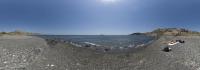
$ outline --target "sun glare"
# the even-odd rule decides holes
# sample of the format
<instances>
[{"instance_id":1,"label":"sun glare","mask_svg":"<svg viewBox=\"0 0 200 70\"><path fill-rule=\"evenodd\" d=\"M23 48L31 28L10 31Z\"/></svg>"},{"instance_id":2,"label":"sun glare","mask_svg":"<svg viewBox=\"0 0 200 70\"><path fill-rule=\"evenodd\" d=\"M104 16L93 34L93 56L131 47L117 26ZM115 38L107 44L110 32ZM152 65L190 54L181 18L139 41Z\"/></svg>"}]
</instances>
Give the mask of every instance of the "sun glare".
<instances>
[{"instance_id":1,"label":"sun glare","mask_svg":"<svg viewBox=\"0 0 200 70\"><path fill-rule=\"evenodd\" d=\"M118 1L119 0L100 0L104 3L114 3Z\"/></svg>"}]
</instances>

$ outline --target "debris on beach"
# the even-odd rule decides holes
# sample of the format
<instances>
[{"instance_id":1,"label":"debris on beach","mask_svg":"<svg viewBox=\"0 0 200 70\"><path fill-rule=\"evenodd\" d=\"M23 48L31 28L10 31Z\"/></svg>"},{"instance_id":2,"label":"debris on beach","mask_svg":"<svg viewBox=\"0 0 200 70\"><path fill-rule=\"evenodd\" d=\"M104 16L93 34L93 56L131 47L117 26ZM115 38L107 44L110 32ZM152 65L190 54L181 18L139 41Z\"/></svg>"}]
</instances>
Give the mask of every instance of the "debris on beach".
<instances>
[{"instance_id":1,"label":"debris on beach","mask_svg":"<svg viewBox=\"0 0 200 70\"><path fill-rule=\"evenodd\" d=\"M54 67L56 65L52 64L47 64L46 66L50 67Z\"/></svg>"},{"instance_id":2,"label":"debris on beach","mask_svg":"<svg viewBox=\"0 0 200 70\"><path fill-rule=\"evenodd\" d=\"M104 51L107 52L111 50L109 48L105 48Z\"/></svg>"},{"instance_id":3,"label":"debris on beach","mask_svg":"<svg viewBox=\"0 0 200 70\"><path fill-rule=\"evenodd\" d=\"M163 50L163 51L168 52L172 51L173 50L169 47L165 47Z\"/></svg>"},{"instance_id":4,"label":"debris on beach","mask_svg":"<svg viewBox=\"0 0 200 70\"><path fill-rule=\"evenodd\" d=\"M169 45L163 49L163 51L168 52L172 51L172 48L169 47L176 45L180 43L185 43L185 41L183 40L172 40L168 42L170 43L166 44Z\"/></svg>"},{"instance_id":5,"label":"debris on beach","mask_svg":"<svg viewBox=\"0 0 200 70\"><path fill-rule=\"evenodd\" d=\"M167 44L170 46L172 46L178 44L180 42L171 42Z\"/></svg>"},{"instance_id":6,"label":"debris on beach","mask_svg":"<svg viewBox=\"0 0 200 70\"><path fill-rule=\"evenodd\" d=\"M185 42L184 40L176 40L176 42L182 43L186 43Z\"/></svg>"},{"instance_id":7,"label":"debris on beach","mask_svg":"<svg viewBox=\"0 0 200 70\"><path fill-rule=\"evenodd\" d=\"M169 42L168 45L171 46L181 43L185 43L185 41L181 40L174 40L176 41L173 40Z\"/></svg>"}]
</instances>

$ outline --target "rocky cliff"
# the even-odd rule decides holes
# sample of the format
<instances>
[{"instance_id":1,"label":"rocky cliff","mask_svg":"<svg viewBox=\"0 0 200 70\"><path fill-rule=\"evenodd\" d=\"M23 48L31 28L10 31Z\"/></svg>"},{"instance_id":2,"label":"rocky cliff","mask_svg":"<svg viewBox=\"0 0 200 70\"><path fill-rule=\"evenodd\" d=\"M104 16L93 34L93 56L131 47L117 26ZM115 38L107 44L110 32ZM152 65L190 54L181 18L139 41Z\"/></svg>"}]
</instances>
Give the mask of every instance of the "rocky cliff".
<instances>
[{"instance_id":1,"label":"rocky cliff","mask_svg":"<svg viewBox=\"0 0 200 70\"><path fill-rule=\"evenodd\" d=\"M200 34L199 32L195 31L193 31L181 28L161 28L157 29L152 31L153 32L139 33L134 33L130 35L143 35L156 36L164 36L162 35L169 36L199 36Z\"/></svg>"}]
</instances>

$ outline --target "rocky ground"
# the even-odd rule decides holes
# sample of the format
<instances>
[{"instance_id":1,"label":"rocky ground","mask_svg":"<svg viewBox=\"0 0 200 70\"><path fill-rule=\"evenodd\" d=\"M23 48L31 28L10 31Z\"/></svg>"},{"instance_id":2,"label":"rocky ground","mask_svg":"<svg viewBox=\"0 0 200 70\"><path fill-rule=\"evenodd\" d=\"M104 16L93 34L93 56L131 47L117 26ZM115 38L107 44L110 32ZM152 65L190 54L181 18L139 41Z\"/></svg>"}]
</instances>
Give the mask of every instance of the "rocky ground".
<instances>
[{"instance_id":1,"label":"rocky ground","mask_svg":"<svg viewBox=\"0 0 200 70\"><path fill-rule=\"evenodd\" d=\"M112 53L98 52L94 50L87 48L79 47L75 47L66 43L62 42L51 41L47 41L44 39L38 37L28 36L1 36L0 39L0 70L200 70L200 36L181 36L177 37L169 36L164 36L159 39L150 45L139 49L127 52L116 53ZM186 42L182 44L178 44L174 46L169 46L173 49L172 50L171 52L166 52L162 51L163 48L167 46L165 42L172 40L177 40L175 39L180 39L185 41Z\"/></svg>"}]
</instances>

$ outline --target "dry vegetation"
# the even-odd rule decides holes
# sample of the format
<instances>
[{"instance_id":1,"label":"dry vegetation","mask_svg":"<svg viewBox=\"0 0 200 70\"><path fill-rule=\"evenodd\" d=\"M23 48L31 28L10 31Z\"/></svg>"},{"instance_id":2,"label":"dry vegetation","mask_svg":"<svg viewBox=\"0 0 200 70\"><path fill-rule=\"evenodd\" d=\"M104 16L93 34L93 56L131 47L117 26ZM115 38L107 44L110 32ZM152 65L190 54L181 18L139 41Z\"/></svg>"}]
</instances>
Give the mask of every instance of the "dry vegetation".
<instances>
[{"instance_id":1,"label":"dry vegetation","mask_svg":"<svg viewBox=\"0 0 200 70\"><path fill-rule=\"evenodd\" d=\"M158 35L163 35L176 36L182 36L195 35L200 35L200 33L195 31L191 31L186 29L180 28L167 28L163 29L157 29L149 33L154 33Z\"/></svg>"},{"instance_id":2,"label":"dry vegetation","mask_svg":"<svg viewBox=\"0 0 200 70\"><path fill-rule=\"evenodd\" d=\"M40 33L34 33L28 32L17 30L16 30L12 32L0 32L0 35L38 35Z\"/></svg>"},{"instance_id":3,"label":"dry vegetation","mask_svg":"<svg viewBox=\"0 0 200 70\"><path fill-rule=\"evenodd\" d=\"M139 33L134 33L130 35L145 35L154 36L158 38L160 38L162 36L200 36L200 32L187 30L188 29L178 28L161 28L157 29L152 31L153 32Z\"/></svg>"}]
</instances>

